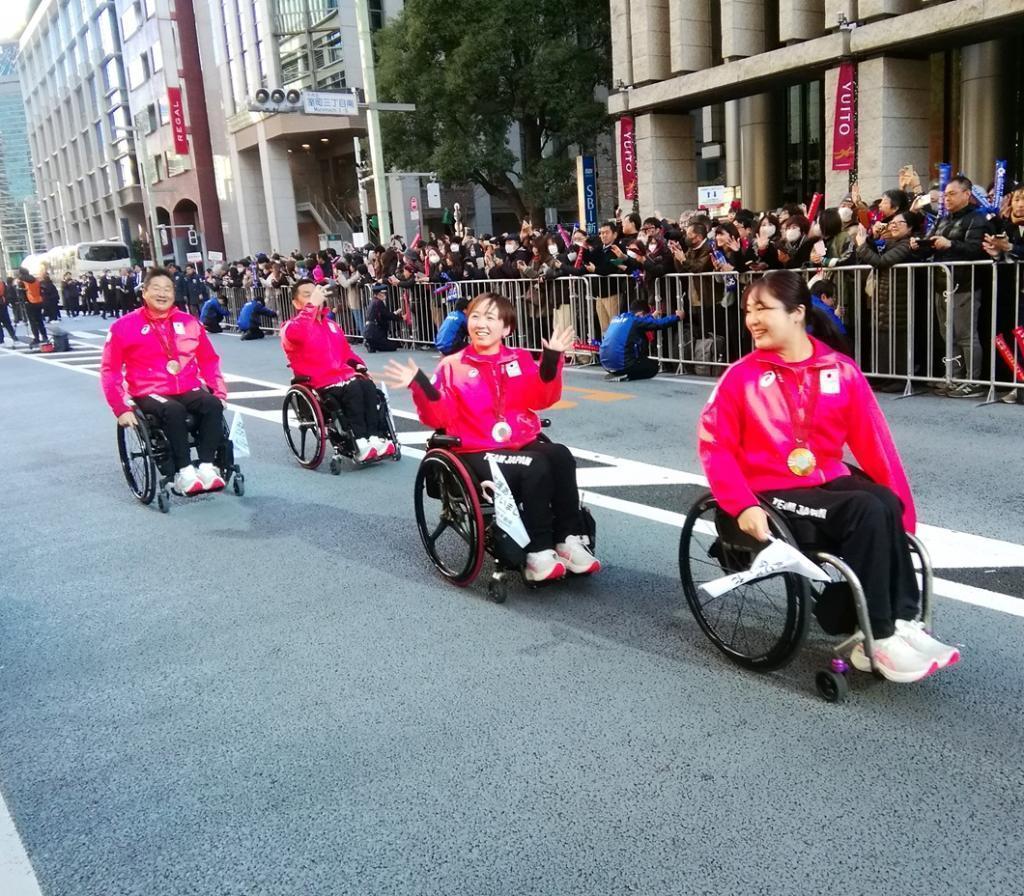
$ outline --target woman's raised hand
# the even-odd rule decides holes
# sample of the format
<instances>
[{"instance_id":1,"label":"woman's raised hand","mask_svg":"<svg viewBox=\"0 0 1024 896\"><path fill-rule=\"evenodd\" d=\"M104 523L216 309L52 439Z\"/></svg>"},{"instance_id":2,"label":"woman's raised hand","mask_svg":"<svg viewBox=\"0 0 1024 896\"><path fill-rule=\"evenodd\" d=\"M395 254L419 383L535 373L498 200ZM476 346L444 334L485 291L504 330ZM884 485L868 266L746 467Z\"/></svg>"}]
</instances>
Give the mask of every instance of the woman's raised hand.
<instances>
[{"instance_id":1,"label":"woman's raised hand","mask_svg":"<svg viewBox=\"0 0 1024 896\"><path fill-rule=\"evenodd\" d=\"M575 332L571 326L563 328L555 328L552 333L549 339L542 339L542 346L546 349L550 349L559 353L563 353L571 349L575 343Z\"/></svg>"},{"instance_id":2,"label":"woman's raised hand","mask_svg":"<svg viewBox=\"0 0 1024 896\"><path fill-rule=\"evenodd\" d=\"M408 388L416 377L420 369L412 358L408 358L404 364L393 359L388 362L381 375L381 380L389 386L397 389Z\"/></svg>"}]
</instances>

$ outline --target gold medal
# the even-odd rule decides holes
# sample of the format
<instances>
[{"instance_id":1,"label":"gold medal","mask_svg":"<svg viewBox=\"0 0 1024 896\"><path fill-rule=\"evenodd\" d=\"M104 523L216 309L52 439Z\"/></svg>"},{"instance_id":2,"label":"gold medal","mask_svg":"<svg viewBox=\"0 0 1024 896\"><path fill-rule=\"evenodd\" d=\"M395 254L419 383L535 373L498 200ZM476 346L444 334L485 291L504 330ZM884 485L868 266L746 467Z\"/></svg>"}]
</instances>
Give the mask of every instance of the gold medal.
<instances>
[{"instance_id":1,"label":"gold medal","mask_svg":"<svg viewBox=\"0 0 1024 896\"><path fill-rule=\"evenodd\" d=\"M181 370L181 365L178 360L172 359L166 363L166 369L170 374L174 375L178 375Z\"/></svg>"},{"instance_id":2,"label":"gold medal","mask_svg":"<svg viewBox=\"0 0 1024 896\"><path fill-rule=\"evenodd\" d=\"M797 447L792 450L787 459L787 464L790 471L795 475L803 477L812 474L816 468L816 459L814 455L808 448L802 447Z\"/></svg>"},{"instance_id":3,"label":"gold medal","mask_svg":"<svg viewBox=\"0 0 1024 896\"><path fill-rule=\"evenodd\" d=\"M500 420L492 427L492 437L496 442L503 443L509 440L512 434L512 428L506 421Z\"/></svg>"}]
</instances>

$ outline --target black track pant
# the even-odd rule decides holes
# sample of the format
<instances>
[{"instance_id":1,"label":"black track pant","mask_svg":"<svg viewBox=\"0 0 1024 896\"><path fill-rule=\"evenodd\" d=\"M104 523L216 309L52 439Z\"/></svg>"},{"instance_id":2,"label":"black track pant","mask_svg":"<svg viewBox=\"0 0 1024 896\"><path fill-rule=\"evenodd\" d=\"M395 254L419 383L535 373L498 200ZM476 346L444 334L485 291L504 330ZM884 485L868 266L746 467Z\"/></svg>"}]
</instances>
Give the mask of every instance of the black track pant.
<instances>
[{"instance_id":1,"label":"black track pant","mask_svg":"<svg viewBox=\"0 0 1024 896\"><path fill-rule=\"evenodd\" d=\"M48 340L48 336L43 318L43 304L26 303L26 308L28 319L32 334L33 341L44 341Z\"/></svg>"},{"instance_id":2,"label":"black track pant","mask_svg":"<svg viewBox=\"0 0 1024 896\"><path fill-rule=\"evenodd\" d=\"M555 544L563 542L568 535L583 535L583 523L580 512L575 459L565 445L537 440L516 451L497 450L458 455L481 481L492 478L488 458L494 458L519 504L524 525L531 538L527 551L534 552L553 549Z\"/></svg>"},{"instance_id":3,"label":"black track pant","mask_svg":"<svg viewBox=\"0 0 1024 896\"><path fill-rule=\"evenodd\" d=\"M890 489L858 477L846 476L820 486L765 492L762 497L792 523L794 536L799 543L816 542L835 552L847 562L859 578L864 590L873 634L877 639L893 635L895 619L911 620L917 618L920 601L920 594L902 521L903 503Z\"/></svg>"},{"instance_id":4,"label":"black track pant","mask_svg":"<svg viewBox=\"0 0 1024 896\"><path fill-rule=\"evenodd\" d=\"M653 378L659 373L660 367L658 362L649 358L643 357L638 359L633 363L623 370L612 372L617 376L624 376L630 381Z\"/></svg>"},{"instance_id":5,"label":"black track pant","mask_svg":"<svg viewBox=\"0 0 1024 896\"><path fill-rule=\"evenodd\" d=\"M382 433L383 428L378 406L378 393L372 381L363 377L355 377L342 386L327 387L323 391L333 397L340 407L346 425L357 439L364 438Z\"/></svg>"},{"instance_id":6,"label":"black track pant","mask_svg":"<svg viewBox=\"0 0 1024 896\"><path fill-rule=\"evenodd\" d=\"M191 414L197 420L196 447L199 463L212 463L223 436L223 406L217 397L203 390L197 389L180 395L172 396L149 395L132 398L142 412L155 415L168 441L176 471L188 466L191 462L186 424L186 414Z\"/></svg>"},{"instance_id":7,"label":"black track pant","mask_svg":"<svg viewBox=\"0 0 1024 896\"><path fill-rule=\"evenodd\" d=\"M6 330L12 340L18 341L17 339L10 315L9 309L7 305L2 305L0 308L0 341L3 341L3 330Z\"/></svg>"}]
</instances>

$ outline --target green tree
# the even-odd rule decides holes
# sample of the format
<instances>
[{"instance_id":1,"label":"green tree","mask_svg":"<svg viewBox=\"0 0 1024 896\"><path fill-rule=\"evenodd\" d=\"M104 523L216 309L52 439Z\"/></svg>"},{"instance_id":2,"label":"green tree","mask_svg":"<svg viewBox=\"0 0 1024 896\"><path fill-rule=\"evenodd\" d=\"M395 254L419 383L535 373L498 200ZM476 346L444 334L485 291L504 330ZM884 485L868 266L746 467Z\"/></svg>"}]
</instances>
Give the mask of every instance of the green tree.
<instances>
[{"instance_id":1,"label":"green tree","mask_svg":"<svg viewBox=\"0 0 1024 896\"><path fill-rule=\"evenodd\" d=\"M608 0L519 0L515 4L476 0L408 0L402 13L376 36L378 86L381 101L416 103L417 113L383 113L382 124L388 165L409 170L431 170L450 183L477 183L493 196L505 198L520 216L537 218L540 210L568 199L574 188L574 164L565 150L592 151L597 137L608 124L605 104L595 99L595 88L610 83L610 29ZM518 125L519 159L509 144L512 125Z\"/></svg>"}]
</instances>

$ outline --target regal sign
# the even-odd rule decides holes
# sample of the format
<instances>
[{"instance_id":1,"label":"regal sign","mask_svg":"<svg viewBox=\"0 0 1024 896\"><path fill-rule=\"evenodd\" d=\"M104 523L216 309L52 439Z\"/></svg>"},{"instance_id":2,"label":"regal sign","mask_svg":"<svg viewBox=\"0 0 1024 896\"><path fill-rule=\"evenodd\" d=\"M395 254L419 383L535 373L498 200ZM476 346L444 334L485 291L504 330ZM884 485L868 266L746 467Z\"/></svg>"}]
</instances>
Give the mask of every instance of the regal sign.
<instances>
[{"instance_id":1,"label":"regal sign","mask_svg":"<svg viewBox=\"0 0 1024 896\"><path fill-rule=\"evenodd\" d=\"M179 155L187 155L189 150L183 106L180 87L167 87L170 118L175 152Z\"/></svg>"},{"instance_id":2,"label":"regal sign","mask_svg":"<svg viewBox=\"0 0 1024 896\"><path fill-rule=\"evenodd\" d=\"M856 68L853 63L845 62L840 65L836 91L834 122L832 171L851 171L854 167L856 158Z\"/></svg>"},{"instance_id":3,"label":"regal sign","mask_svg":"<svg viewBox=\"0 0 1024 896\"><path fill-rule=\"evenodd\" d=\"M634 119L628 116L620 119L620 169L623 187L623 197L629 201L637 200L637 176Z\"/></svg>"}]
</instances>

